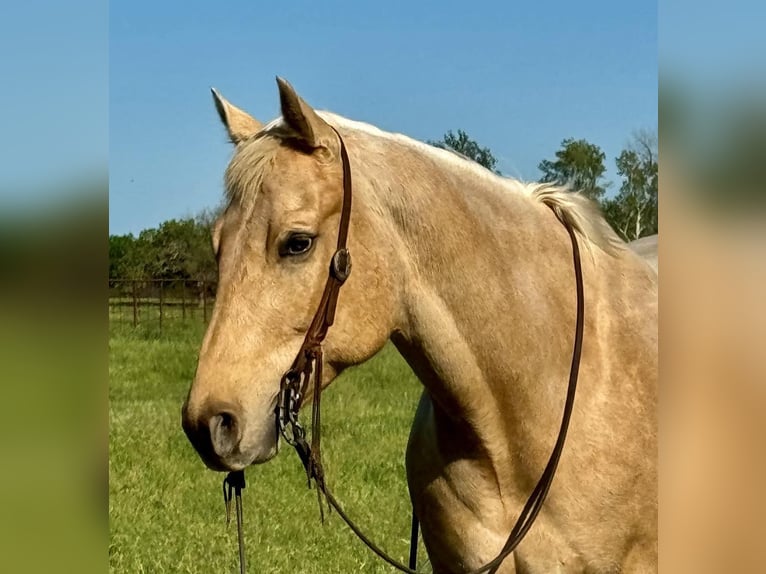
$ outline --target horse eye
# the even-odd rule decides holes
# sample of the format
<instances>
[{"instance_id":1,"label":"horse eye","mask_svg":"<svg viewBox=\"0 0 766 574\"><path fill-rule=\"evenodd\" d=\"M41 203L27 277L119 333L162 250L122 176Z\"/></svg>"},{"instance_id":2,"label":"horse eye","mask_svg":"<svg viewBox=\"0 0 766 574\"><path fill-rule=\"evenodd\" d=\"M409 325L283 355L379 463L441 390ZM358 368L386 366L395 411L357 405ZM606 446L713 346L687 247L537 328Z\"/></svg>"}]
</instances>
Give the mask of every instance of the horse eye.
<instances>
[{"instance_id":1,"label":"horse eye","mask_svg":"<svg viewBox=\"0 0 766 574\"><path fill-rule=\"evenodd\" d=\"M312 248L314 238L311 236L304 233L297 233L289 236L280 248L280 255L284 257L295 256L305 254Z\"/></svg>"}]
</instances>

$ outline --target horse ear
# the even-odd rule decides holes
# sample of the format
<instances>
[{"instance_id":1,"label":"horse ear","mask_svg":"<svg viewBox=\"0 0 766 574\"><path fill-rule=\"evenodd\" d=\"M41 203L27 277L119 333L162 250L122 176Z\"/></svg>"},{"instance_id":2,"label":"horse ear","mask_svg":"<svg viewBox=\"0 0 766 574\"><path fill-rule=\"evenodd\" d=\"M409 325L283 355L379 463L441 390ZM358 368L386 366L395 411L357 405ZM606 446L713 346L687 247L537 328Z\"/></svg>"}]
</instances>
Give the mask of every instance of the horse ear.
<instances>
[{"instance_id":1,"label":"horse ear","mask_svg":"<svg viewBox=\"0 0 766 574\"><path fill-rule=\"evenodd\" d=\"M317 148L333 140L333 132L331 127L301 98L297 94L292 86L284 78L276 77L280 95L281 110L284 121L296 134L299 139L311 148Z\"/></svg>"},{"instance_id":2,"label":"horse ear","mask_svg":"<svg viewBox=\"0 0 766 574\"><path fill-rule=\"evenodd\" d=\"M260 131L263 127L261 123L244 111L228 102L215 88L211 88L212 93L216 109L222 122L226 128L232 143L237 144Z\"/></svg>"}]
</instances>

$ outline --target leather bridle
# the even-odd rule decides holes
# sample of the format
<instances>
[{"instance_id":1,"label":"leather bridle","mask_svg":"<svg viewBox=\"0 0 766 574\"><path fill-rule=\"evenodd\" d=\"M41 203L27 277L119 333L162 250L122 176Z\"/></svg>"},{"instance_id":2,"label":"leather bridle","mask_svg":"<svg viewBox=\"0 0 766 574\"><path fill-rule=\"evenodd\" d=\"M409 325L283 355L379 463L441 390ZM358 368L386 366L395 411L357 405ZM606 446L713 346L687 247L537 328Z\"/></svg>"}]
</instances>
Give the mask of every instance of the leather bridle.
<instances>
[{"instance_id":1,"label":"leather bridle","mask_svg":"<svg viewBox=\"0 0 766 574\"><path fill-rule=\"evenodd\" d=\"M334 320L339 291L351 272L351 256L346 246L350 220L352 200L352 184L350 163L344 141L335 129L339 139L343 173L343 196L336 250L331 259L328 276L318 308L305 335L304 340L291 366L283 375L281 379L276 412L277 429L288 444L296 448L306 469L309 481L314 480L322 491L324 484L320 448L320 405L323 357L322 344ZM313 375L313 398L311 444L310 448L305 441L305 432L298 420L298 414Z\"/></svg>"},{"instance_id":2,"label":"leather bridle","mask_svg":"<svg viewBox=\"0 0 766 574\"><path fill-rule=\"evenodd\" d=\"M313 481L317 490L321 517L324 521L323 494L329 508L333 508L359 538L382 559L402 572L417 574L416 565L418 521L413 511L411 545L409 566L399 563L373 543L346 514L326 485L320 450L320 407L323 357L322 344L334 321L339 292L351 271L351 256L346 246L350 221L352 197L352 183L350 163L344 141L338 132L333 128L339 139L343 174L343 197L336 250L330 261L328 276L318 308L307 331L300 349L291 366L282 376L275 414L277 431L296 450L307 474L309 489ZM465 573L472 574L494 573L526 535L540 511L552 483L562 452L573 407L581 356L584 318L583 283L579 248L575 232L567 219L556 214L567 230L572 243L577 299L576 327L570 372L564 411L557 439L544 471L521 512L501 552L492 560L479 568ZM245 572L242 520L241 490L245 485L243 470L230 473L224 481L224 496L227 506L227 521L233 489L236 493L240 560L240 572ZM306 440L306 434L298 419L298 413L311 384L312 392L311 445Z\"/></svg>"}]
</instances>

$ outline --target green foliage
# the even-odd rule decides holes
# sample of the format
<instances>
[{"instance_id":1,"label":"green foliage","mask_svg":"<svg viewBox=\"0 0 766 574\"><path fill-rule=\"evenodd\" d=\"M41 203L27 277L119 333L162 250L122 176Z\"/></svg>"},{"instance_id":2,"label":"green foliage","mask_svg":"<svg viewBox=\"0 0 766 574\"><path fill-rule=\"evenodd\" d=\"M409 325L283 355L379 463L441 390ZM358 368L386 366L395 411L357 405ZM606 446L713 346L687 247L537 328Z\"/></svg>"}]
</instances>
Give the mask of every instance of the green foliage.
<instances>
[{"instance_id":1,"label":"green foliage","mask_svg":"<svg viewBox=\"0 0 766 574\"><path fill-rule=\"evenodd\" d=\"M600 147L583 139L577 140L569 138L562 140L561 148L555 152L556 160L542 160L538 167L543 174L540 182L552 182L562 185L570 185L573 190L581 192L594 200L600 200L604 193L607 185L603 180L603 176L606 170L604 163L605 155Z\"/></svg>"},{"instance_id":2,"label":"green foliage","mask_svg":"<svg viewBox=\"0 0 766 574\"><path fill-rule=\"evenodd\" d=\"M629 241L658 232L658 159L656 134L643 131L634 134L631 144L623 150L616 160L617 170L622 179L620 190L616 196L603 202L603 207L606 218L612 226L625 240Z\"/></svg>"},{"instance_id":3,"label":"green foliage","mask_svg":"<svg viewBox=\"0 0 766 574\"><path fill-rule=\"evenodd\" d=\"M131 273L129 263L129 259L135 247L136 240L131 233L126 235L109 235L109 278L129 277Z\"/></svg>"},{"instance_id":4,"label":"green foliage","mask_svg":"<svg viewBox=\"0 0 766 574\"><path fill-rule=\"evenodd\" d=\"M450 149L476 162L495 173L500 174L495 168L497 161L491 152L489 148L480 146L476 141L472 139L462 130L458 129L456 134L449 130L440 141L429 141L428 144L444 149Z\"/></svg>"},{"instance_id":5,"label":"green foliage","mask_svg":"<svg viewBox=\"0 0 766 574\"><path fill-rule=\"evenodd\" d=\"M110 278L140 279L199 280L214 280L217 275L217 268L211 244L210 228L212 219L208 214L204 213L196 218L172 219L161 223L159 227L143 230L137 238L130 234L121 236L113 235L109 236Z\"/></svg>"}]
</instances>

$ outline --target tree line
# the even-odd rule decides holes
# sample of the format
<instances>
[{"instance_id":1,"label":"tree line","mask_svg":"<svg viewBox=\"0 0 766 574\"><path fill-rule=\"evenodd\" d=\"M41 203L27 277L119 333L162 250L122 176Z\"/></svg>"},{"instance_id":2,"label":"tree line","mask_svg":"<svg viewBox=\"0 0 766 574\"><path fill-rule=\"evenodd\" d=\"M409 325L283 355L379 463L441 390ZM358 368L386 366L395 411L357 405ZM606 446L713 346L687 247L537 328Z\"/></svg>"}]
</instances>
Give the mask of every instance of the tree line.
<instances>
[{"instance_id":1,"label":"tree line","mask_svg":"<svg viewBox=\"0 0 766 574\"><path fill-rule=\"evenodd\" d=\"M565 138L553 158L541 161L538 167L542 175L539 181L567 185L599 203L608 222L623 239L628 241L658 232L658 147L656 133L644 130L635 133L615 160L619 180L619 188L613 196L607 197L606 191L613 183L605 180L606 156L599 146L583 139ZM200 281L214 281L217 276L217 267L211 246L211 230L216 218L221 211L221 207L211 210L206 210L196 216L165 221L157 227L143 230L136 236L130 234L109 236L109 279L154 279ZM453 150L498 174L497 160L489 148L480 145L462 130L448 131L441 140L427 142L432 145Z\"/></svg>"},{"instance_id":2,"label":"tree line","mask_svg":"<svg viewBox=\"0 0 766 574\"><path fill-rule=\"evenodd\" d=\"M153 279L199 281L215 281L217 277L217 266L211 246L211 237L212 227L220 209L204 211L197 216L180 219L173 219L163 222L156 228L145 229L136 236L130 234L109 236L109 279Z\"/></svg>"},{"instance_id":3,"label":"tree line","mask_svg":"<svg viewBox=\"0 0 766 574\"><path fill-rule=\"evenodd\" d=\"M658 142L656 133L645 129L633 134L629 142L614 161L620 178L618 191L611 197L606 197L606 190L614 184L605 179L606 167L606 156L599 146L584 139L567 138L563 140L553 159L542 160L538 167L542 175L539 181L567 185L573 190L579 191L598 203L611 226L624 240L629 241L658 232ZM494 172L500 174L496 168L497 160L488 148L480 146L463 131L459 129L456 134L449 130L441 140L428 142L438 147L451 149L473 160Z\"/></svg>"}]
</instances>

